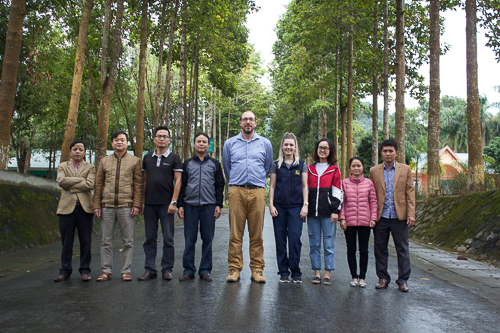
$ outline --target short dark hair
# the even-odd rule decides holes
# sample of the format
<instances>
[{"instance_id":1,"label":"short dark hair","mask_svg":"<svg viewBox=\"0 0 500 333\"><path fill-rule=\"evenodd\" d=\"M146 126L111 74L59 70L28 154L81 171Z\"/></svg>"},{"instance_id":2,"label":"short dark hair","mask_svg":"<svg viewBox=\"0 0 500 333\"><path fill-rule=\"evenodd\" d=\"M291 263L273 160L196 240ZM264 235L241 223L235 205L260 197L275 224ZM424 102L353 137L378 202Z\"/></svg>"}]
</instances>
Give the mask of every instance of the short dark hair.
<instances>
[{"instance_id":1,"label":"short dark hair","mask_svg":"<svg viewBox=\"0 0 500 333\"><path fill-rule=\"evenodd\" d=\"M319 162L318 149L320 143L324 141L328 143L330 150L329 149L329 154L327 159L328 163L332 165L337 163L338 159L337 156L337 152L334 144L333 141L327 138L323 138L316 143L315 149L313 155L313 161L318 162Z\"/></svg>"},{"instance_id":2,"label":"short dark hair","mask_svg":"<svg viewBox=\"0 0 500 333\"><path fill-rule=\"evenodd\" d=\"M384 147L389 147L387 146L394 147L394 148L396 152L398 151L398 147L397 142L391 139L386 139L388 140L384 140L381 145L381 149L382 151Z\"/></svg>"},{"instance_id":3,"label":"short dark hair","mask_svg":"<svg viewBox=\"0 0 500 333\"><path fill-rule=\"evenodd\" d=\"M359 160L364 168L364 159L363 161L362 157L358 156L353 156L349 161L349 168L350 168L353 161L355 160Z\"/></svg>"},{"instance_id":4,"label":"short dark hair","mask_svg":"<svg viewBox=\"0 0 500 333\"><path fill-rule=\"evenodd\" d=\"M75 140L70 144L69 149L71 150L76 144L80 143L84 145L84 150L86 150L86 143L85 145L84 141L80 140Z\"/></svg>"},{"instance_id":5,"label":"short dark hair","mask_svg":"<svg viewBox=\"0 0 500 333\"><path fill-rule=\"evenodd\" d=\"M120 135L122 134L125 135L127 141L129 141L129 137L128 137L127 133L123 132L125 131L119 130L115 132L114 133L111 138L112 140L116 138Z\"/></svg>"},{"instance_id":6,"label":"short dark hair","mask_svg":"<svg viewBox=\"0 0 500 333\"><path fill-rule=\"evenodd\" d=\"M155 137L157 133L160 130L165 130L169 133L169 137L171 137L171 133L168 127L166 126L159 126L155 129L154 134Z\"/></svg>"},{"instance_id":7,"label":"short dark hair","mask_svg":"<svg viewBox=\"0 0 500 333\"><path fill-rule=\"evenodd\" d=\"M210 137L205 133L199 132L201 133L197 133L194 138L194 142L196 142L196 138L200 136L205 136L208 140L210 143Z\"/></svg>"},{"instance_id":8,"label":"short dark hair","mask_svg":"<svg viewBox=\"0 0 500 333\"><path fill-rule=\"evenodd\" d=\"M243 113L247 112L251 112L254 116L255 119L253 120L256 120L256 115L253 111L249 110L247 110L243 112L240 116L240 120L241 122Z\"/></svg>"}]
</instances>

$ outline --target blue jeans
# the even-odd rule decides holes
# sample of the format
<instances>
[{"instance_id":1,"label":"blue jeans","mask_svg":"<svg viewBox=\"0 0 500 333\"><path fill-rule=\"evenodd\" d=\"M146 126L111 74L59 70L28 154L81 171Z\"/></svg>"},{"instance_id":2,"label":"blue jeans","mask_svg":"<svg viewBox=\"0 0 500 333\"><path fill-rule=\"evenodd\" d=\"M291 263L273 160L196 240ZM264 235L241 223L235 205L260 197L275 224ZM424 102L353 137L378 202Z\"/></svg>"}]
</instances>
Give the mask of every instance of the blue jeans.
<instances>
[{"instance_id":1,"label":"blue jeans","mask_svg":"<svg viewBox=\"0 0 500 333\"><path fill-rule=\"evenodd\" d=\"M193 206L186 204L184 206L184 227L185 249L183 255L183 261L184 273L194 276L196 272L195 259L195 246L197 241L198 231L198 224L202 241L202 255L199 270L199 275L201 276L206 273L210 274L212 270L212 246L215 230L215 219L214 214L216 205L211 205Z\"/></svg>"},{"instance_id":2,"label":"blue jeans","mask_svg":"<svg viewBox=\"0 0 500 333\"><path fill-rule=\"evenodd\" d=\"M162 272L167 271L172 272L175 257L174 246L174 214L168 214L168 210L169 204L161 205L150 205L146 204L144 210L145 231L146 237L143 247L146 256L145 263L145 270L157 275L156 265L158 222L159 219L163 237L163 253L161 263Z\"/></svg>"},{"instance_id":3,"label":"blue jeans","mask_svg":"<svg viewBox=\"0 0 500 333\"><path fill-rule=\"evenodd\" d=\"M285 208L275 206L278 212L278 216L273 218L274 231L276 246L276 252L278 267L278 274L287 276L291 274L293 276L301 276L302 274L299 266L300 262L301 247L302 245L301 241L302 227L303 222L300 216L301 207ZM288 240L288 257L287 254L287 238Z\"/></svg>"},{"instance_id":4,"label":"blue jeans","mask_svg":"<svg viewBox=\"0 0 500 333\"><path fill-rule=\"evenodd\" d=\"M325 271L333 271L335 268L335 251L336 222L330 224L330 217L314 217L308 216L307 220L310 246L310 257L313 270L321 270L321 238L323 238L324 252Z\"/></svg>"}]
</instances>

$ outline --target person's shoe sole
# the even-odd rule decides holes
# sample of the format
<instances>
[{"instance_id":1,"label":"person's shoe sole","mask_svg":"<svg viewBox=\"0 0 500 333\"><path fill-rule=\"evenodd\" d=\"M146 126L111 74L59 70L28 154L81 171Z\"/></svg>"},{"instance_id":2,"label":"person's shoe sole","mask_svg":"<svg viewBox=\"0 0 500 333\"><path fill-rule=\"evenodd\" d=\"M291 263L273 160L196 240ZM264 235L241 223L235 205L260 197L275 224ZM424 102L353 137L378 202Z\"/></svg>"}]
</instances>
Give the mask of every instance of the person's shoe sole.
<instances>
[{"instance_id":1,"label":"person's shoe sole","mask_svg":"<svg viewBox=\"0 0 500 333\"><path fill-rule=\"evenodd\" d=\"M266 283L266 281L264 280L258 281L255 279L251 278L251 281L253 281L257 283Z\"/></svg>"}]
</instances>

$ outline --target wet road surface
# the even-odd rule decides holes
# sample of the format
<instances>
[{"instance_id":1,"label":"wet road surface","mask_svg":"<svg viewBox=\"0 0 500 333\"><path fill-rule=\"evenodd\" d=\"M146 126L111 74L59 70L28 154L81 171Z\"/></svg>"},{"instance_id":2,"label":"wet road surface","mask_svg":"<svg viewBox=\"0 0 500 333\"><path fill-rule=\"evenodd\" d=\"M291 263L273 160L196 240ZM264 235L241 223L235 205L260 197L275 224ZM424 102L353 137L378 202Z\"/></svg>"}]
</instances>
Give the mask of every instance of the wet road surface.
<instances>
[{"instance_id":1,"label":"wet road surface","mask_svg":"<svg viewBox=\"0 0 500 333\"><path fill-rule=\"evenodd\" d=\"M112 281L96 284L95 279L99 273L99 236L93 238L92 282L83 283L78 273L79 259L76 255L73 261L74 272L71 280L55 284L52 279L58 274L59 262L51 262L50 258L59 256L60 245L52 245L39 251L51 250L44 257L42 266L12 278L0 280L0 332L54 332L58 331L99 332L281 332L291 331L319 332L498 332L500 325L499 279L481 266L469 269L467 274L460 275L452 269L434 265L430 257L449 262L452 267L458 266L438 251L412 245L412 275L409 281L410 293L400 293L394 283L386 290L374 290L377 281L371 245L366 289L349 287L350 276L347 264L345 241L342 231L338 230L336 240L336 269L332 274L332 286L310 284L314 272L310 269L309 248L306 223L303 229L301 266L304 284L278 284L272 220L266 209L264 230L265 268L266 284L251 283L248 253L248 233L244 241L245 266L239 283L226 283L229 229L227 213L216 222L214 253L213 283L208 283L197 279L179 283L178 278L182 273L183 229L177 226L175 235L176 259L172 281L156 280L140 282L135 279L144 272L144 253L142 249L144 230L142 225L135 225L136 240L132 268L133 282L121 282L119 271L121 238L116 237L114 249L115 269ZM478 269L486 282L470 282L466 275ZM396 259L392 254L389 260L389 269L394 281L397 277ZM196 255L198 266L201 246L199 242ZM0 269L8 263L0 263Z\"/></svg>"}]
</instances>

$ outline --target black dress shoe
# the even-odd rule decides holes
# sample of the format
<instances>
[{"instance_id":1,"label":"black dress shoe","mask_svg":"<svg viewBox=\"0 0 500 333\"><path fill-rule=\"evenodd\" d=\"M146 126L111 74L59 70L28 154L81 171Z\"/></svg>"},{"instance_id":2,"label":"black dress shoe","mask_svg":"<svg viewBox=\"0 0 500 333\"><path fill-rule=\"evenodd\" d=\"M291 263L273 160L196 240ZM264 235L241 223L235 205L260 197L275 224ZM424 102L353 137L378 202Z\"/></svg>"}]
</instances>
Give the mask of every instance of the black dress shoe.
<instances>
[{"instance_id":1,"label":"black dress shoe","mask_svg":"<svg viewBox=\"0 0 500 333\"><path fill-rule=\"evenodd\" d=\"M375 289L386 289L388 287L389 283L390 282L386 279L379 279L379 283L375 286Z\"/></svg>"},{"instance_id":2,"label":"black dress shoe","mask_svg":"<svg viewBox=\"0 0 500 333\"><path fill-rule=\"evenodd\" d=\"M162 271L162 276L164 280L172 280L172 277L170 272L166 271L164 271L163 273Z\"/></svg>"},{"instance_id":3,"label":"black dress shoe","mask_svg":"<svg viewBox=\"0 0 500 333\"><path fill-rule=\"evenodd\" d=\"M402 283L404 284L399 284L399 291L404 292L408 292L409 290L409 289L406 283Z\"/></svg>"},{"instance_id":4,"label":"black dress shoe","mask_svg":"<svg viewBox=\"0 0 500 333\"><path fill-rule=\"evenodd\" d=\"M150 271L145 271L145 273L140 277L138 277L139 282L140 281L143 281L152 279L156 279L157 278L157 274L149 272Z\"/></svg>"},{"instance_id":5,"label":"black dress shoe","mask_svg":"<svg viewBox=\"0 0 500 333\"><path fill-rule=\"evenodd\" d=\"M81 275L82 281L87 282L91 280L91 275L87 273L84 273Z\"/></svg>"},{"instance_id":6,"label":"black dress shoe","mask_svg":"<svg viewBox=\"0 0 500 333\"><path fill-rule=\"evenodd\" d=\"M185 273L179 277L179 281L184 281L191 280L195 278L193 275L190 275L186 273Z\"/></svg>"},{"instance_id":7,"label":"black dress shoe","mask_svg":"<svg viewBox=\"0 0 500 333\"><path fill-rule=\"evenodd\" d=\"M201 281L202 280L208 282L212 282L213 280L209 273L206 273L200 276Z\"/></svg>"},{"instance_id":8,"label":"black dress shoe","mask_svg":"<svg viewBox=\"0 0 500 333\"><path fill-rule=\"evenodd\" d=\"M60 282L64 281L69 280L70 276L62 275L64 274L59 274L55 279L54 277L54 282Z\"/></svg>"}]
</instances>

